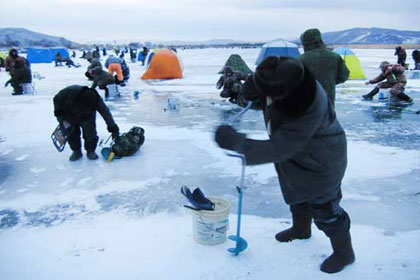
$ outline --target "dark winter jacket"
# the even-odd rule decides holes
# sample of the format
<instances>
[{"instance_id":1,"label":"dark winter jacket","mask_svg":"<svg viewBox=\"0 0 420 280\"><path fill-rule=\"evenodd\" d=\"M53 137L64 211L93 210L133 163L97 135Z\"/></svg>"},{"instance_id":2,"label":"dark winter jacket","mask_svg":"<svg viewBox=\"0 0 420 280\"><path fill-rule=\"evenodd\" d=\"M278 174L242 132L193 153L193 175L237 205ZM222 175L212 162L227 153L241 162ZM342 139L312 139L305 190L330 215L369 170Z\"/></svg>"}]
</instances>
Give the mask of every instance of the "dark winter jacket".
<instances>
[{"instance_id":1,"label":"dark winter jacket","mask_svg":"<svg viewBox=\"0 0 420 280\"><path fill-rule=\"evenodd\" d=\"M349 71L340 55L326 49L321 37L321 32L317 29L309 29L302 34L300 38L304 48L304 54L300 55L298 58L302 63L315 77L320 83L328 95L329 100L331 101L334 106L335 102L335 86L338 84L343 83L349 78Z\"/></svg>"},{"instance_id":2,"label":"dark winter jacket","mask_svg":"<svg viewBox=\"0 0 420 280\"><path fill-rule=\"evenodd\" d=\"M58 94L54 96L54 114L59 122L66 121L74 125L90 120L95 117L97 110L105 121L108 127L116 125L115 124L114 120L108 108L105 104L103 100L99 95L96 90L84 86L72 85L61 90Z\"/></svg>"},{"instance_id":3,"label":"dark winter jacket","mask_svg":"<svg viewBox=\"0 0 420 280\"><path fill-rule=\"evenodd\" d=\"M99 59L92 58L90 61L90 64L87 69L88 71L93 69L99 66L100 67L102 68L102 65Z\"/></svg>"},{"instance_id":4,"label":"dark winter jacket","mask_svg":"<svg viewBox=\"0 0 420 280\"><path fill-rule=\"evenodd\" d=\"M22 63L22 64L26 64L29 68L29 65L27 61L24 57L19 56L16 49L12 49L9 51L9 55L6 58L4 64L6 71L13 71L13 70L15 67L15 63L18 61Z\"/></svg>"},{"instance_id":5,"label":"dark winter jacket","mask_svg":"<svg viewBox=\"0 0 420 280\"><path fill-rule=\"evenodd\" d=\"M21 62L19 62L15 64L15 68L11 71L11 81L17 84L27 83L31 83L32 81L32 76L30 68L25 64Z\"/></svg>"},{"instance_id":6,"label":"dark winter jacket","mask_svg":"<svg viewBox=\"0 0 420 280\"><path fill-rule=\"evenodd\" d=\"M130 77L130 70L125 60L123 59L121 59L121 67L124 79L123 77L124 82L125 81L128 81Z\"/></svg>"},{"instance_id":7,"label":"dark winter jacket","mask_svg":"<svg viewBox=\"0 0 420 280\"><path fill-rule=\"evenodd\" d=\"M346 136L340 124L336 118L335 112L323 88L306 69L304 83L285 99L268 105L267 100L261 98L267 130L269 135L269 140L254 140L245 138L238 146L237 151L244 154L248 165L264 164L274 162L284 198L287 204L295 204L308 201L317 198L326 198L339 188L344 175L347 163Z\"/></svg>"},{"instance_id":8,"label":"dark winter jacket","mask_svg":"<svg viewBox=\"0 0 420 280\"><path fill-rule=\"evenodd\" d=\"M402 66L398 64L394 64L390 69L384 68L380 74L376 77L370 80L369 81L370 84L375 84L380 82L384 80L386 80L386 82L390 84L394 84L399 83L405 86L407 82L404 72L405 68Z\"/></svg>"},{"instance_id":9,"label":"dark winter jacket","mask_svg":"<svg viewBox=\"0 0 420 280\"><path fill-rule=\"evenodd\" d=\"M398 59L397 58L397 63L402 65L404 66L407 56L405 49L400 46L396 48L394 55L397 55Z\"/></svg>"},{"instance_id":10,"label":"dark winter jacket","mask_svg":"<svg viewBox=\"0 0 420 280\"><path fill-rule=\"evenodd\" d=\"M98 66L93 69L92 68L92 73L93 83L91 87L91 88L95 89L97 86L101 89L105 89L107 85L116 83L115 82L115 80L113 76L109 73L101 69L103 68Z\"/></svg>"}]
</instances>

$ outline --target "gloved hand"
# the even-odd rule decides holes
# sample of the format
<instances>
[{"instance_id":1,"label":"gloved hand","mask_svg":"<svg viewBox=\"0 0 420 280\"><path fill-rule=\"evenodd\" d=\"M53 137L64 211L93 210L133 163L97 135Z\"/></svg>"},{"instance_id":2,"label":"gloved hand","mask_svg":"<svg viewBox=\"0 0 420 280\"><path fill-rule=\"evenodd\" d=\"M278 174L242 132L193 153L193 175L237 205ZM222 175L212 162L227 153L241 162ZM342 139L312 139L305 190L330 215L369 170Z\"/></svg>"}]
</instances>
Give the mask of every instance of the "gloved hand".
<instances>
[{"instance_id":1,"label":"gloved hand","mask_svg":"<svg viewBox=\"0 0 420 280\"><path fill-rule=\"evenodd\" d=\"M238 151L238 148L240 148L244 139L245 139L245 135L237 132L237 131L230 126L228 125L222 125L217 128L215 135L215 140L216 142L221 148L234 151Z\"/></svg>"},{"instance_id":2,"label":"gloved hand","mask_svg":"<svg viewBox=\"0 0 420 280\"><path fill-rule=\"evenodd\" d=\"M256 88L254 83L253 76L251 75L249 75L246 79L244 83L241 88L241 92L240 92L243 97L244 98L250 101L254 101L260 98L261 98L261 96L258 92Z\"/></svg>"},{"instance_id":3,"label":"gloved hand","mask_svg":"<svg viewBox=\"0 0 420 280\"><path fill-rule=\"evenodd\" d=\"M4 87L7 87L11 82L11 80L9 80L5 83Z\"/></svg>"},{"instance_id":4,"label":"gloved hand","mask_svg":"<svg viewBox=\"0 0 420 280\"><path fill-rule=\"evenodd\" d=\"M119 135L119 127L115 124L111 125L107 127L108 132L112 133L112 138L114 139L118 137Z\"/></svg>"}]
</instances>

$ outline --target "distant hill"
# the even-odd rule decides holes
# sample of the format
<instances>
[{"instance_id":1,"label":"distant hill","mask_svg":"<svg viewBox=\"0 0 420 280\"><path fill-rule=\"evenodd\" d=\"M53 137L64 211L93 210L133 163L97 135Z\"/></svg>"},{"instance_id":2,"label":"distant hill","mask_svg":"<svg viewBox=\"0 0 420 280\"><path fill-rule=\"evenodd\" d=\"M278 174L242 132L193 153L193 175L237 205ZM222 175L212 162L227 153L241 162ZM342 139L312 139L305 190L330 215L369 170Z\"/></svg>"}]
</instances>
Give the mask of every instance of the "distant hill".
<instances>
[{"instance_id":1,"label":"distant hill","mask_svg":"<svg viewBox=\"0 0 420 280\"><path fill-rule=\"evenodd\" d=\"M373 28L354 28L346 30L331 32L321 33L325 44L333 45L344 44L420 44L420 31L404 31L391 29ZM299 44L301 44L300 39L296 39L292 41Z\"/></svg>"},{"instance_id":2,"label":"distant hill","mask_svg":"<svg viewBox=\"0 0 420 280\"><path fill-rule=\"evenodd\" d=\"M29 47L33 46L46 47L52 47L61 46L69 48L77 48L81 46L81 44L68 40L62 37L57 37L31 31L24 28L0 28L0 47Z\"/></svg>"}]
</instances>

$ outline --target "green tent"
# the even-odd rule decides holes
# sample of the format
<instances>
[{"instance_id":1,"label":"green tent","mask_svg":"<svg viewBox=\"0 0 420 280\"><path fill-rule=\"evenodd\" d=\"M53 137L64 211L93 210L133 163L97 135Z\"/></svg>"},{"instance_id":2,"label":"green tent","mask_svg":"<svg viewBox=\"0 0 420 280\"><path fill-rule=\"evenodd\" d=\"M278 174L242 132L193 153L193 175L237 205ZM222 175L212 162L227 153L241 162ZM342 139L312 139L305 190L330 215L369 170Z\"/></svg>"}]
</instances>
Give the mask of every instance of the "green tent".
<instances>
[{"instance_id":1,"label":"green tent","mask_svg":"<svg viewBox=\"0 0 420 280\"><path fill-rule=\"evenodd\" d=\"M223 67L219 72L219 74L223 74L224 70L226 66L230 66L234 72L235 71L236 71L246 75L249 74L253 73L252 72L240 55L236 54L232 54L225 63Z\"/></svg>"}]
</instances>

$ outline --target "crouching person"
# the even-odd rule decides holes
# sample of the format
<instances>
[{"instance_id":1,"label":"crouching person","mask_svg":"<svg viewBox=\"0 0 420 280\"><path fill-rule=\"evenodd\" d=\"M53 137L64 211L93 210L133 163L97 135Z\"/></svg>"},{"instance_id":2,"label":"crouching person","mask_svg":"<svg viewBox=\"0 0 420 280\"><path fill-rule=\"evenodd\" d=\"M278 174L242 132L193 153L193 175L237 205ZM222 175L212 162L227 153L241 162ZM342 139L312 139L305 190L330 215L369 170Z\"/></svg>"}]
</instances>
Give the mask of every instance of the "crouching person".
<instances>
[{"instance_id":1,"label":"crouching person","mask_svg":"<svg viewBox=\"0 0 420 280\"><path fill-rule=\"evenodd\" d=\"M23 62L21 61L16 61L14 65L14 68L10 70L11 78L10 80L6 82L5 86L8 86L9 82L11 84L14 90L15 91L11 94L14 95L19 95L23 94L23 89L21 85L27 83L31 83L32 81L32 76L30 68Z\"/></svg>"},{"instance_id":2,"label":"crouching person","mask_svg":"<svg viewBox=\"0 0 420 280\"><path fill-rule=\"evenodd\" d=\"M404 74L405 68L399 64L391 64L386 61L380 63L381 73L375 78L370 80L365 83L367 85L374 84L378 84L369 93L362 96L364 100L370 100L382 89L390 88L390 93L394 96L401 100L409 103L413 103L413 99L404 93L407 82L406 78Z\"/></svg>"},{"instance_id":3,"label":"crouching person","mask_svg":"<svg viewBox=\"0 0 420 280\"><path fill-rule=\"evenodd\" d=\"M98 111L107 124L107 128L114 138L118 137L119 133L119 129L112 116L108 108L96 90L84 86L72 85L61 90L58 94L54 96L54 114L59 122L65 127L71 126L71 131L68 137L68 142L73 153L68 160L75 161L82 157L81 144L81 130L83 131L84 147L87 153L87 157L91 160L97 160L98 156L95 151L97 146L98 138L96 128L96 111Z\"/></svg>"},{"instance_id":4,"label":"crouching person","mask_svg":"<svg viewBox=\"0 0 420 280\"><path fill-rule=\"evenodd\" d=\"M339 203L342 197L341 186L347 163L346 136L336 117L334 109L325 91L306 68L296 59L288 57L268 57L258 66L254 75L247 79L240 94L242 96L239 100L252 100L260 104L263 111L268 134L268 140L254 140L226 125L218 127L215 136L215 140L221 148L235 151L245 156L247 165L274 163L285 202L290 205L293 222L293 227L276 234L275 238L281 242L288 242L297 239L307 239L311 237L311 223L313 219L317 227L329 237L334 253L323 262L320 269L324 272L335 273L342 270L345 266L354 262L355 257L351 241L349 216Z\"/></svg>"},{"instance_id":5,"label":"crouching person","mask_svg":"<svg viewBox=\"0 0 420 280\"><path fill-rule=\"evenodd\" d=\"M88 71L84 74L90 79L94 81L93 82L91 88L94 89L97 87L105 91L105 98L109 98L109 91L107 87L108 85L115 84L115 81L113 76L107 72L103 70L101 65L99 65L95 67L90 69L88 67Z\"/></svg>"}]
</instances>

